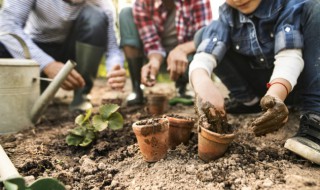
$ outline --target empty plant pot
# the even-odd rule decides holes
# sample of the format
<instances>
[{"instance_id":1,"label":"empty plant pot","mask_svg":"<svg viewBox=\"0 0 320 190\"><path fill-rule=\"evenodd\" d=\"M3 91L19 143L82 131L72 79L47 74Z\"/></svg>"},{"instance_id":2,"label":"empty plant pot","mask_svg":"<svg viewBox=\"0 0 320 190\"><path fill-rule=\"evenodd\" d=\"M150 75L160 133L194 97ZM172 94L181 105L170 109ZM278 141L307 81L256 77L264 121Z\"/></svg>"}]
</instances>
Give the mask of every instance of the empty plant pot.
<instances>
[{"instance_id":1,"label":"empty plant pot","mask_svg":"<svg viewBox=\"0 0 320 190\"><path fill-rule=\"evenodd\" d=\"M216 133L206 129L206 128L199 126L198 131L198 154L200 158L201 159L206 162L220 158L226 151L230 143L234 140L235 136L234 134L222 134Z\"/></svg>"},{"instance_id":2,"label":"empty plant pot","mask_svg":"<svg viewBox=\"0 0 320 190\"><path fill-rule=\"evenodd\" d=\"M147 98L147 104L149 113L153 115L159 115L164 113L166 109L168 103L167 96L163 94L150 94Z\"/></svg>"},{"instance_id":3,"label":"empty plant pot","mask_svg":"<svg viewBox=\"0 0 320 190\"><path fill-rule=\"evenodd\" d=\"M157 118L155 119L150 119L138 121L134 123L132 127L137 139L141 154L142 154L143 158L146 162L155 162L160 160L166 157L168 149L169 131L169 121L165 118Z\"/></svg>"},{"instance_id":4,"label":"empty plant pot","mask_svg":"<svg viewBox=\"0 0 320 190\"><path fill-rule=\"evenodd\" d=\"M165 118L167 118L169 122L169 146L172 150L173 149L177 146L182 143L186 145L187 145L190 138L192 128L193 128L195 122L192 118L179 115L171 114L170 115L166 115Z\"/></svg>"}]
</instances>

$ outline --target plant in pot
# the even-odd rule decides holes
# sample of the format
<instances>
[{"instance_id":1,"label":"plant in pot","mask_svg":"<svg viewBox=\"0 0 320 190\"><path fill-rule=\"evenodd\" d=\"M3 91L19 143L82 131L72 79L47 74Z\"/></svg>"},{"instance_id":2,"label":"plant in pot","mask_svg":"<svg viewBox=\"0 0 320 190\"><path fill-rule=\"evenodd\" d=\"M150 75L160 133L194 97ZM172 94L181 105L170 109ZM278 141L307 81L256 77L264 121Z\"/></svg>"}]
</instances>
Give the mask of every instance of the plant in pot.
<instances>
[{"instance_id":1,"label":"plant in pot","mask_svg":"<svg viewBox=\"0 0 320 190\"><path fill-rule=\"evenodd\" d=\"M108 104L106 105L102 105L99 109L99 113L93 116L92 115L92 109L87 110L85 115L81 114L76 117L75 122L76 127L69 131L67 138L66 136L66 141L68 145L79 146L85 147L92 143L98 136L99 132L101 132L108 128L115 130L122 129L124 121L122 115L118 112L119 106L115 104Z\"/></svg>"},{"instance_id":2,"label":"plant in pot","mask_svg":"<svg viewBox=\"0 0 320 190\"><path fill-rule=\"evenodd\" d=\"M138 121L133 124L132 127L137 139L141 154L142 154L143 158L146 162L155 162L160 160L166 157L168 149L169 131L169 121L165 118L154 118L152 119L147 119Z\"/></svg>"},{"instance_id":3,"label":"plant in pot","mask_svg":"<svg viewBox=\"0 0 320 190\"><path fill-rule=\"evenodd\" d=\"M147 97L147 104L148 112L153 115L159 115L163 114L166 110L168 102L168 99L166 95L165 94L155 93L150 93Z\"/></svg>"},{"instance_id":4,"label":"plant in pot","mask_svg":"<svg viewBox=\"0 0 320 190\"><path fill-rule=\"evenodd\" d=\"M206 162L220 158L226 151L230 143L234 140L235 136L233 132L232 125L228 124L226 114L218 111L213 105L208 102L203 103L201 99L196 95L196 102L195 109L198 116L198 154L201 159Z\"/></svg>"},{"instance_id":5,"label":"plant in pot","mask_svg":"<svg viewBox=\"0 0 320 190\"><path fill-rule=\"evenodd\" d=\"M191 133L191 131L193 127L195 122L193 118L181 115L173 114L168 114L163 116L165 117L163 118L167 118L169 122L169 147L172 149L177 148L175 147L182 143L185 145L187 145L189 141Z\"/></svg>"}]
</instances>

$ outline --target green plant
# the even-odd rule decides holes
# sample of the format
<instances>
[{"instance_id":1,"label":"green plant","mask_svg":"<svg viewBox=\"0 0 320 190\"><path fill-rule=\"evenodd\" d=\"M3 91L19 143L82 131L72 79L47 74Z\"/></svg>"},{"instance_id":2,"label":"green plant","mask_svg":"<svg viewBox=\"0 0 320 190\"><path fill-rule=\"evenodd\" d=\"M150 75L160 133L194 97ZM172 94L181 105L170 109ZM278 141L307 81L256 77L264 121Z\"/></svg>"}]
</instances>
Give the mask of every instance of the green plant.
<instances>
[{"instance_id":1,"label":"green plant","mask_svg":"<svg viewBox=\"0 0 320 190\"><path fill-rule=\"evenodd\" d=\"M98 137L98 133L108 128L115 130L122 129L124 121L122 115L118 112L119 106L115 104L108 104L100 107L99 110L99 114L97 114L92 117L92 109L87 110L85 115L81 114L76 117L75 122L76 127L69 131L70 132L66 138L67 145L80 146L84 147L87 146L91 143Z\"/></svg>"}]
</instances>

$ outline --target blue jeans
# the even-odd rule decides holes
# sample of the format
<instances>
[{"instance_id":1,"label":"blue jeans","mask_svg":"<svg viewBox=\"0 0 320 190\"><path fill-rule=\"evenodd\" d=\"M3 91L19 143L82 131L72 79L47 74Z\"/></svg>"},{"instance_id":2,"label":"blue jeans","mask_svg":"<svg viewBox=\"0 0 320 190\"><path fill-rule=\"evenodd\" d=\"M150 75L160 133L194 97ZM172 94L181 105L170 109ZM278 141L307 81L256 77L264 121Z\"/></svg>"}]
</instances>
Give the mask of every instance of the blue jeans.
<instances>
[{"instance_id":1,"label":"blue jeans","mask_svg":"<svg viewBox=\"0 0 320 190\"><path fill-rule=\"evenodd\" d=\"M302 113L307 112L315 112L320 113L320 40L319 36L320 32L320 0L309 0L304 6L301 19L302 32L304 37L304 46L303 50L304 68L298 79L297 84L286 100L286 104L298 105ZM251 58L237 53L231 49L229 49L222 60L215 69L214 72L221 80L223 82L230 92L230 96L242 102L250 100L256 96L260 97L264 96L267 90L266 85L269 81L273 70L273 68L259 69L254 69L251 65L255 60ZM199 44L201 33L203 31L199 31L195 37L195 43Z\"/></svg>"}]
</instances>

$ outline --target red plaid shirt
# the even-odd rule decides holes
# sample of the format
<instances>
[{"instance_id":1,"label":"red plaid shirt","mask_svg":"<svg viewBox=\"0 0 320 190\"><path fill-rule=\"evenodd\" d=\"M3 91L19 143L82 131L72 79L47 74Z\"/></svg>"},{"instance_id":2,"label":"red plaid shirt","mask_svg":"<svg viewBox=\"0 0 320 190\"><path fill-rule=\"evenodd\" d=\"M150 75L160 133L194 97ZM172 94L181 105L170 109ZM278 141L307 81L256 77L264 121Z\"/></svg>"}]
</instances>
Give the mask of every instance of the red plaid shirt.
<instances>
[{"instance_id":1,"label":"red plaid shirt","mask_svg":"<svg viewBox=\"0 0 320 190\"><path fill-rule=\"evenodd\" d=\"M134 20L137 27L142 41L144 45L144 49L147 55L151 53L161 53L162 55L166 55L164 48L162 47L160 38L161 34L164 30L164 24L168 15L168 11L164 7L161 0L136 0L134 4L133 10ZM179 44L187 42L193 40L193 37L196 31L208 24L211 20L212 16L210 4L210 0L175 0L176 11L175 24L177 32L177 36Z\"/></svg>"}]
</instances>

